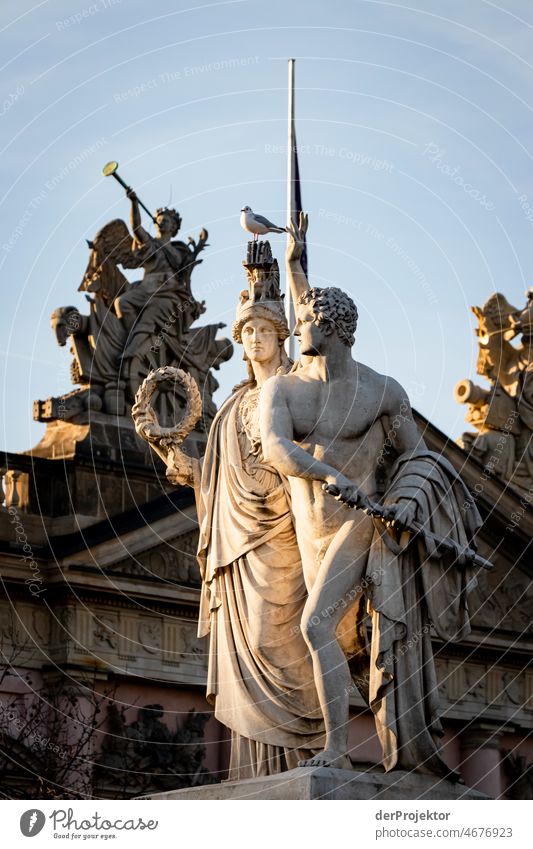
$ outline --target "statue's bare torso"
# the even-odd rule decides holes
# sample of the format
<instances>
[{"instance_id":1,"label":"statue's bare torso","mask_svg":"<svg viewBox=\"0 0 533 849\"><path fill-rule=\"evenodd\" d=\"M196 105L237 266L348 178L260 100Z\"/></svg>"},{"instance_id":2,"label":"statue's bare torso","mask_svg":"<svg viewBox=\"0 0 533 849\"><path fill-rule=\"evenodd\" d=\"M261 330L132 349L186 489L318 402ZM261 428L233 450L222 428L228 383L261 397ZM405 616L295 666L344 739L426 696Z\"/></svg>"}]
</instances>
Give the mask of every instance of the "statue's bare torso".
<instances>
[{"instance_id":1,"label":"statue's bare torso","mask_svg":"<svg viewBox=\"0 0 533 849\"><path fill-rule=\"evenodd\" d=\"M350 379L335 380L325 383L319 382L304 368L283 378L280 382L293 425L293 440L314 457L340 471L372 499L376 496L376 462L383 450L385 435L383 419L386 406L387 379L362 364L354 363ZM294 477L291 482L296 494L301 486L314 494L312 502L308 505L317 521L323 522L330 513L339 513L339 505L323 491L320 482Z\"/></svg>"},{"instance_id":2,"label":"statue's bare torso","mask_svg":"<svg viewBox=\"0 0 533 849\"><path fill-rule=\"evenodd\" d=\"M392 429L391 421L402 393L401 387L393 380L360 363L352 362L343 379L317 380L314 365L304 366L290 374L276 378L276 403L285 407L285 417L290 421L293 442L319 462L337 470L356 485L359 490L373 500L377 497L377 471L389 451L384 443ZM360 554L367 550L373 531L373 523L367 515L341 504L323 489L323 481L291 474L290 479L294 517L301 547L307 585L312 587L321 560L335 534L346 522L350 522L359 540Z\"/></svg>"}]
</instances>

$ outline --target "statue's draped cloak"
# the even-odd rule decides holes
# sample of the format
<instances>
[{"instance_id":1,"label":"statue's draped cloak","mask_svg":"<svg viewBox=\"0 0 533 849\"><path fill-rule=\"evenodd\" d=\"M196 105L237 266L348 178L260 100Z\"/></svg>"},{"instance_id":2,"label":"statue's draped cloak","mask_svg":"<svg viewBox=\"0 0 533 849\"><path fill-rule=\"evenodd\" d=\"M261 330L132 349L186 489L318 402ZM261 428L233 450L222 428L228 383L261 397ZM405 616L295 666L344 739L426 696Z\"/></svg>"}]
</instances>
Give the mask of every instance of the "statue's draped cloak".
<instances>
[{"instance_id":1,"label":"statue's draped cloak","mask_svg":"<svg viewBox=\"0 0 533 849\"><path fill-rule=\"evenodd\" d=\"M91 302L91 310L88 318L89 334L96 343L92 355L92 361L90 365L91 377L93 371L109 382L115 381L120 370L120 360L123 350L126 337L126 332L122 324L113 311L108 308L102 299L94 298Z\"/></svg>"},{"instance_id":2,"label":"statue's draped cloak","mask_svg":"<svg viewBox=\"0 0 533 849\"><path fill-rule=\"evenodd\" d=\"M385 769L401 768L445 775L450 774L450 770L439 755L438 738L443 734L439 716L439 698L431 638L432 631L444 641L462 640L470 631L466 593L475 585L471 567L454 565L452 555L437 556L429 543L419 536L418 541L406 546L407 534L398 541L384 528L383 523L376 521L376 530L370 552L368 572L373 584L368 608L372 615L372 631L370 673L370 702L383 751ZM418 506L417 520L437 536L451 538L463 548L469 546L481 522L477 509L468 491L448 461L433 452L425 451L400 458L393 472L392 482L384 499L385 503L396 503L400 498L414 499Z\"/></svg>"},{"instance_id":3,"label":"statue's draped cloak","mask_svg":"<svg viewBox=\"0 0 533 849\"><path fill-rule=\"evenodd\" d=\"M197 497L200 527L199 558L203 580L200 612L199 637L210 635L207 699L215 706L215 717L233 732L230 777L241 778L295 767L299 758L320 747L323 724L315 687L311 660L299 626L307 594L294 531L287 488L277 473L262 461L259 444L254 446L242 427L239 408L249 387L237 390L219 411L213 423L203 463L201 483Z\"/></svg>"}]
</instances>

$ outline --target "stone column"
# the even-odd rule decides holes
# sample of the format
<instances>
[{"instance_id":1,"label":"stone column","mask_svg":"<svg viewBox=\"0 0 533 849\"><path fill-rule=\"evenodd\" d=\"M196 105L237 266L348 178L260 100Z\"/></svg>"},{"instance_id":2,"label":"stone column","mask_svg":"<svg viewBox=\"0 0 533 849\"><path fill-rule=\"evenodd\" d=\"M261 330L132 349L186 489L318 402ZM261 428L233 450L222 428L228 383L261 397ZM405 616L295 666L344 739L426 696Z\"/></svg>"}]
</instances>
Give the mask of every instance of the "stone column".
<instances>
[{"instance_id":1,"label":"stone column","mask_svg":"<svg viewBox=\"0 0 533 849\"><path fill-rule=\"evenodd\" d=\"M468 726L460 735L461 757L460 772L467 786L474 788L492 798L499 798L502 792L501 769L501 757L499 748L500 738L500 732L497 727L487 722L477 722Z\"/></svg>"}]
</instances>

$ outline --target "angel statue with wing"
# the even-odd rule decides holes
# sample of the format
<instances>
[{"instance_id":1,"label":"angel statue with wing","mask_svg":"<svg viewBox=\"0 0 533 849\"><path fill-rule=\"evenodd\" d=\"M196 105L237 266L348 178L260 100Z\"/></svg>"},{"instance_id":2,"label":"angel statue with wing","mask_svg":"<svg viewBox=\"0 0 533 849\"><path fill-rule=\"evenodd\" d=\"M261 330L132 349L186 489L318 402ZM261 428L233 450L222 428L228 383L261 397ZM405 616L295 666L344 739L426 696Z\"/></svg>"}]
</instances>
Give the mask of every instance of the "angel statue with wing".
<instances>
[{"instance_id":1,"label":"angel statue with wing","mask_svg":"<svg viewBox=\"0 0 533 849\"><path fill-rule=\"evenodd\" d=\"M138 197L129 187L126 194L131 202L131 233L123 219L115 219L106 224L88 244L92 254L78 290L85 292L90 306L90 315L84 315L74 306L61 307L52 313L52 327L59 345L65 345L69 338L73 355L72 380L83 387L66 396L36 403L34 417L41 421L72 418L85 409L102 410L111 414L125 415L140 384L152 369L171 365L184 368L203 388L207 421L217 412L211 397L218 385L211 371L232 356L232 346L228 339L216 339L221 323L192 328L193 323L205 312L205 305L194 298L191 288L191 272L202 260L198 258L207 243L207 231L202 229L197 240L190 238L186 242L175 239L181 224L181 217L175 209L159 208L153 218L157 235L150 235L142 225ZM162 389L158 399L158 412L163 422L174 421L177 410L185 401ZM130 283L121 269L144 269L143 278Z\"/></svg>"},{"instance_id":2,"label":"angel statue with wing","mask_svg":"<svg viewBox=\"0 0 533 849\"><path fill-rule=\"evenodd\" d=\"M132 284L115 301L115 311L122 320L129 335L127 346L124 353L125 357L132 356L145 336L150 334L154 323L164 325L178 298L181 307L178 311L181 316L180 329L187 329L205 310L204 303L197 302L193 297L190 284L190 273L195 264L196 255L203 248L208 233L202 230L198 247L193 248L181 241L172 241L181 227L181 218L176 210L167 208L158 209L154 218L158 236L152 237L142 226L138 200L134 190L127 192L132 204L131 223L133 234L131 258L135 264L127 267L144 267L144 280Z\"/></svg>"}]
</instances>

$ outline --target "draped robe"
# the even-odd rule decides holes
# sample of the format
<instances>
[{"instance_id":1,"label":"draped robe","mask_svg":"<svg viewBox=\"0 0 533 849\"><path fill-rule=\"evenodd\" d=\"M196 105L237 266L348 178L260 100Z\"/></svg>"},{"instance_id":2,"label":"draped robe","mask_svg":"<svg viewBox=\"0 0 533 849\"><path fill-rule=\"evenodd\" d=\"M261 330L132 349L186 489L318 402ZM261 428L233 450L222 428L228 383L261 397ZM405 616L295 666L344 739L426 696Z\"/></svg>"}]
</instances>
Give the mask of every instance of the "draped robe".
<instances>
[{"instance_id":1,"label":"draped robe","mask_svg":"<svg viewBox=\"0 0 533 849\"><path fill-rule=\"evenodd\" d=\"M229 778L237 779L269 774L296 767L299 759L307 757L322 745L323 722L316 692L311 659L300 628L303 607L307 597L291 514L287 483L262 460L257 419L258 390L245 386L237 390L220 409L211 427L197 500L200 526L199 559L202 577L199 636L209 635L208 700L214 705L216 718L233 732Z\"/></svg>"},{"instance_id":2,"label":"draped robe","mask_svg":"<svg viewBox=\"0 0 533 849\"><path fill-rule=\"evenodd\" d=\"M440 756L438 739L443 733L439 715L439 697L431 639L432 631L444 641L460 640L470 632L467 594L475 585L472 567L458 565L450 554L437 555L420 534L414 542L404 546L407 535L397 542L378 520L369 556L368 571L372 588L369 601L372 623L370 670L370 703L383 752L385 770L398 768L451 776L451 772ZM437 536L450 538L463 547L470 546L481 521L472 497L451 465L444 457L429 451L422 451L398 459L384 503L395 503L400 499L413 499L417 505L419 522Z\"/></svg>"}]
</instances>

